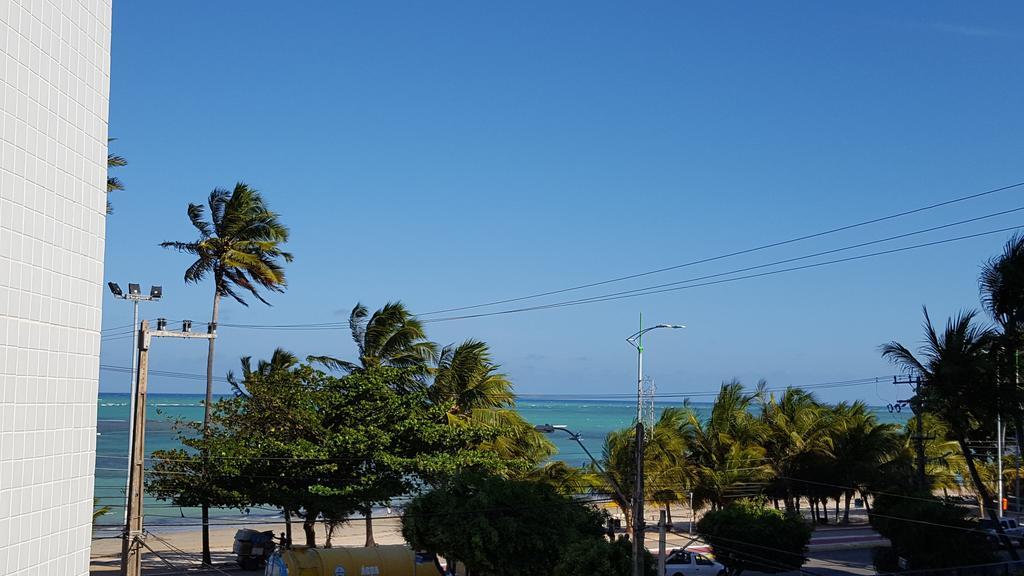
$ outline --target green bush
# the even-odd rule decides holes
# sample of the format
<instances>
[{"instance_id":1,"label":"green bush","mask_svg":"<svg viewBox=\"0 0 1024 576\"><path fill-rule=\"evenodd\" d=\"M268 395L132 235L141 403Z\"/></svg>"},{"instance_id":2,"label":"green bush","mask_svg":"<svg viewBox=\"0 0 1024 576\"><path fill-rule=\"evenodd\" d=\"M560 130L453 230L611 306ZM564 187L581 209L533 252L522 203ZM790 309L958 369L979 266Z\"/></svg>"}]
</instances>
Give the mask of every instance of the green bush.
<instances>
[{"instance_id":1,"label":"green bush","mask_svg":"<svg viewBox=\"0 0 1024 576\"><path fill-rule=\"evenodd\" d=\"M969 509L935 498L917 496L879 495L875 499L869 518L872 526L883 536L889 539L895 554L907 560L909 569L928 569L987 563L995 560L991 545L987 543L982 533L972 531L977 528L977 521L970 517Z\"/></svg>"},{"instance_id":2,"label":"green bush","mask_svg":"<svg viewBox=\"0 0 1024 576\"><path fill-rule=\"evenodd\" d=\"M603 539L590 539L578 541L566 548L562 557L551 572L552 576L629 576L632 572L632 553L631 542L627 539L621 538L613 543ZM656 576L656 562L653 556L645 551L645 576Z\"/></svg>"},{"instance_id":3,"label":"green bush","mask_svg":"<svg viewBox=\"0 0 1024 576\"><path fill-rule=\"evenodd\" d=\"M788 515L767 506L765 501L741 500L732 503L721 509L707 513L697 525L697 532L711 547L717 560L723 564L732 576L736 576L745 570L774 573L799 569L807 560L806 553L811 534L811 527L796 515Z\"/></svg>"},{"instance_id":4,"label":"green bush","mask_svg":"<svg viewBox=\"0 0 1024 576\"><path fill-rule=\"evenodd\" d=\"M629 574L629 544L609 543L604 536L605 513L557 492L551 485L543 482L463 476L416 497L405 508L402 521L402 535L416 549L433 552L464 565L469 574L493 576L528 576L592 574L623 576ZM584 563L601 571L580 571L570 564ZM625 565L626 572L619 571Z\"/></svg>"}]
</instances>

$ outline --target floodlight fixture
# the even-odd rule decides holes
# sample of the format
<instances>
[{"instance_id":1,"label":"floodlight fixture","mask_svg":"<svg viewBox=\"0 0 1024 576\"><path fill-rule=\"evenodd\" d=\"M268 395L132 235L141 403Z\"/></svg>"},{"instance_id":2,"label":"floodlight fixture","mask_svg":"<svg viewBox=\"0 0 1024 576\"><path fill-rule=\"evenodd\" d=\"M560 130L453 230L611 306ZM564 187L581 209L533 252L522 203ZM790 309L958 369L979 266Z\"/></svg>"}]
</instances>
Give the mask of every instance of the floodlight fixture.
<instances>
[{"instance_id":1,"label":"floodlight fixture","mask_svg":"<svg viewBox=\"0 0 1024 576\"><path fill-rule=\"evenodd\" d=\"M154 300L159 300L162 296L162 287L157 285L151 287L150 294L150 298Z\"/></svg>"},{"instance_id":2,"label":"floodlight fixture","mask_svg":"<svg viewBox=\"0 0 1024 576\"><path fill-rule=\"evenodd\" d=\"M108 286L112 294L117 297L121 297L123 295L123 291L117 283L113 282L108 282Z\"/></svg>"},{"instance_id":3,"label":"floodlight fixture","mask_svg":"<svg viewBox=\"0 0 1024 576\"><path fill-rule=\"evenodd\" d=\"M129 295L134 296L139 296L141 293L140 285L136 283L129 283Z\"/></svg>"}]
</instances>

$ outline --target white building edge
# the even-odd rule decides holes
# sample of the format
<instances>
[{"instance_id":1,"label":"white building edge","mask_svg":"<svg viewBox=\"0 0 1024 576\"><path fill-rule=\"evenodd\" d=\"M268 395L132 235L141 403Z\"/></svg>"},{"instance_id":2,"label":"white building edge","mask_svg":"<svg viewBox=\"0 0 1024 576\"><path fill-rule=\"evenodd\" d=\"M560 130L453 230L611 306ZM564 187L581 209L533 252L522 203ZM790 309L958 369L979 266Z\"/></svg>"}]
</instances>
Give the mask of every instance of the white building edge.
<instances>
[{"instance_id":1,"label":"white building edge","mask_svg":"<svg viewBox=\"0 0 1024 576\"><path fill-rule=\"evenodd\" d=\"M98 380L105 224L105 193L111 26L111 0L0 0L0 576L88 575L89 567Z\"/></svg>"}]
</instances>

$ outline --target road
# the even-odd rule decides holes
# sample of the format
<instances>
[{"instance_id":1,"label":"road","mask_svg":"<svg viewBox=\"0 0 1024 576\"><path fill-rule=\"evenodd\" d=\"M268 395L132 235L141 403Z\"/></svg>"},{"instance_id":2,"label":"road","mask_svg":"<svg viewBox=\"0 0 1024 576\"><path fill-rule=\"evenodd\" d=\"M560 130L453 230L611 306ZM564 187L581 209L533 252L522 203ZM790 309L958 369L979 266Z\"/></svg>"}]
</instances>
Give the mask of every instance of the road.
<instances>
[{"instance_id":1,"label":"road","mask_svg":"<svg viewBox=\"0 0 1024 576\"><path fill-rule=\"evenodd\" d=\"M881 537L867 525L857 524L850 526L822 526L815 529L809 544L808 562L804 565L803 570L781 573L786 576L863 576L876 574L872 564L872 554L875 547L888 545L888 541ZM699 550L703 546L702 542L688 537L683 534L671 534L666 537L666 545L669 550L684 546ZM656 539L647 541L652 553L657 553L657 543ZM749 574L759 574L754 571Z\"/></svg>"}]
</instances>

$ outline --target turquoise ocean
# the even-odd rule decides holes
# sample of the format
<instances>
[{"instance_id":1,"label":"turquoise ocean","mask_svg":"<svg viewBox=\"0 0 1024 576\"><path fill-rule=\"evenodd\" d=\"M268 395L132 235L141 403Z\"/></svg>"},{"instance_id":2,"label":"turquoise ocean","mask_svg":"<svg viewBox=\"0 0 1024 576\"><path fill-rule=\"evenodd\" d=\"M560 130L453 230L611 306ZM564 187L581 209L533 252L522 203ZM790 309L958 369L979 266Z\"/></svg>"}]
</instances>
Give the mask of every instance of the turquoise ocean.
<instances>
[{"instance_id":1,"label":"turquoise ocean","mask_svg":"<svg viewBox=\"0 0 1024 576\"><path fill-rule=\"evenodd\" d=\"M96 521L97 532L115 533L123 521L125 488L128 462L129 394L103 394L98 398L97 445L95 482L95 494L100 505L111 506L111 512ZM542 398L519 396L516 409L530 423L563 425L581 434L583 442L595 456L599 456L603 440L608 432L632 424L636 409L635 400L587 400ZM201 421L203 416L202 395L190 394L150 394L147 403L146 448L148 453L159 450L179 447L173 424L178 419ZM197 527L200 517L198 509L180 508L147 496L144 503L145 525L150 526L160 525L168 529ZM235 510L211 510L211 524L234 526L248 522L255 523L282 518L279 511L271 509L251 509L247 515ZM559 450L554 458L579 466L590 461L582 449L564 433L555 433L550 437ZM910 415L907 411L892 413L885 407L873 407L880 422L905 423ZM655 413L668 406L680 406L680 400L655 404ZM690 404L703 414L710 410L710 404L697 402Z\"/></svg>"}]
</instances>

